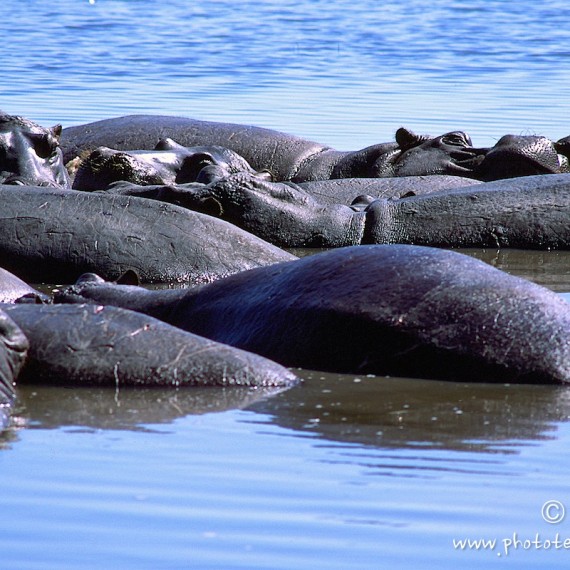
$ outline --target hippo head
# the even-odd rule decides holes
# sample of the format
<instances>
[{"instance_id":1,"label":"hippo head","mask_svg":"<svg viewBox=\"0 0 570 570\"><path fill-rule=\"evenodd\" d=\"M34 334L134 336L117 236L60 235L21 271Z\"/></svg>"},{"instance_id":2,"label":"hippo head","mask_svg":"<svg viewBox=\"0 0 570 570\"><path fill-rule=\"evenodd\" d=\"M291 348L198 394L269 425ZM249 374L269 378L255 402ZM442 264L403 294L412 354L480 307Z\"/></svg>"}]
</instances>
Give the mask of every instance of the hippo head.
<instances>
[{"instance_id":1,"label":"hippo head","mask_svg":"<svg viewBox=\"0 0 570 570\"><path fill-rule=\"evenodd\" d=\"M396 139L397 147L379 158L374 165L375 176L382 177L394 177L428 175L451 175L467 177L471 177L474 170L483 160L488 149L473 148L470 137L462 131L453 131L435 138L424 135L417 135L408 129L400 128L396 133Z\"/></svg>"},{"instance_id":2,"label":"hippo head","mask_svg":"<svg viewBox=\"0 0 570 570\"><path fill-rule=\"evenodd\" d=\"M63 162L63 158L59 143L59 138L62 129L60 124L49 129L42 127L33 122L21 117L10 115L0 112L0 184L11 184L65 188L69 188L69 178Z\"/></svg>"},{"instance_id":3,"label":"hippo head","mask_svg":"<svg viewBox=\"0 0 570 570\"><path fill-rule=\"evenodd\" d=\"M532 175L558 173L569 173L568 159L564 152L564 139L555 144L544 136L528 136L504 135L489 151L477 169L474 177L484 181L488 181Z\"/></svg>"},{"instance_id":4,"label":"hippo head","mask_svg":"<svg viewBox=\"0 0 570 570\"><path fill-rule=\"evenodd\" d=\"M254 173L254 171L244 158L230 150L219 146L184 147L170 139L161 139L153 151L119 151L104 147L99 147L92 152L81 162L73 182L73 188L86 191L103 190L115 182L122 181L144 186L153 185L171 185L195 182L203 169L214 166L227 174L244 171Z\"/></svg>"}]
</instances>

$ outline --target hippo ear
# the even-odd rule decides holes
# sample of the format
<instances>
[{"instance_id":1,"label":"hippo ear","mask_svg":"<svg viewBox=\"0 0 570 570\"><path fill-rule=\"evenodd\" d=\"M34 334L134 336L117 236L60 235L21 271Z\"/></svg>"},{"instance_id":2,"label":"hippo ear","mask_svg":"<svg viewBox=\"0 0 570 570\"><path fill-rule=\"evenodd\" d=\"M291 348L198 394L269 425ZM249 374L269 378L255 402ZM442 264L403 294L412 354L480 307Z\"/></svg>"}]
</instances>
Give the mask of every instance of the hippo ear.
<instances>
[{"instance_id":1,"label":"hippo ear","mask_svg":"<svg viewBox=\"0 0 570 570\"><path fill-rule=\"evenodd\" d=\"M396 142L402 151L404 151L419 145L431 138L427 135L417 135L412 131L404 127L400 127L396 132L395 137Z\"/></svg>"},{"instance_id":2,"label":"hippo ear","mask_svg":"<svg viewBox=\"0 0 570 570\"><path fill-rule=\"evenodd\" d=\"M562 154L568 158L570 158L570 136L567 136L553 143L556 150L558 154Z\"/></svg>"},{"instance_id":3,"label":"hippo ear","mask_svg":"<svg viewBox=\"0 0 570 570\"><path fill-rule=\"evenodd\" d=\"M51 131L53 135L58 140L62 132L62 126L61 124L57 124L51 128Z\"/></svg>"},{"instance_id":4,"label":"hippo ear","mask_svg":"<svg viewBox=\"0 0 570 570\"><path fill-rule=\"evenodd\" d=\"M204 152L198 152L188 156L184 159L181 167L177 175L176 180L177 184L192 182L196 181L201 170L207 166L217 164L214 158L210 153Z\"/></svg>"},{"instance_id":5,"label":"hippo ear","mask_svg":"<svg viewBox=\"0 0 570 570\"><path fill-rule=\"evenodd\" d=\"M137 272L131 269L129 269L122 274L116 282L117 284L126 285L133 285L140 286L140 280L139 276Z\"/></svg>"}]
</instances>

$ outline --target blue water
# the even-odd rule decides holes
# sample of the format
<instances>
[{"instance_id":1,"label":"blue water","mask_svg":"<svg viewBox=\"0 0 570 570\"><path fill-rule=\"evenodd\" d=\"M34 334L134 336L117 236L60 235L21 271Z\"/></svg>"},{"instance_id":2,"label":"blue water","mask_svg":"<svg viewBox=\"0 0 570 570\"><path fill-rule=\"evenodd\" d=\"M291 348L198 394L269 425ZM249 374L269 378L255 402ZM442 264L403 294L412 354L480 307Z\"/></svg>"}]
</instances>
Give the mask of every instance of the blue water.
<instances>
[{"instance_id":1,"label":"blue water","mask_svg":"<svg viewBox=\"0 0 570 570\"><path fill-rule=\"evenodd\" d=\"M570 66L570 6L561 0L547 2L491 0L466 3L460 0L408 1L287 1L235 2L220 0L204 3L173 0L162 2L147 0L3 0L4 38L0 51L3 80L0 90L0 106L10 113L22 114L47 125L59 121L65 126L130 113L161 113L249 123L287 131L345 149L390 140L400 125L431 134L457 129L467 130L478 145L490 144L506 133L538 133L556 139L570 134L566 91Z\"/></svg>"},{"instance_id":2,"label":"blue water","mask_svg":"<svg viewBox=\"0 0 570 570\"><path fill-rule=\"evenodd\" d=\"M559 501L570 511L570 392L559 388L449 384L419 380L324 375L305 371L306 384L271 398L228 391L131 391L22 388L11 428L0 434L0 568L15 570L103 569L219 569L534 568L569 568L570 549L554 547L554 539L570 539L570 514L556 525L545 521L540 509L550 500ZM131 113L161 113L246 123L282 130L347 150L390 140L400 125L431 135L460 128L470 133L476 145L489 145L506 133L539 133L557 139L570 134L568 94L570 86L570 7L564 2L454 1L262 1L194 3L182 0L3 0L2 78L0 108L45 124L71 125ZM532 279L570 298L570 260L568 252L470 252L499 268ZM453 540L496 540L495 548L455 548Z\"/></svg>"}]
</instances>

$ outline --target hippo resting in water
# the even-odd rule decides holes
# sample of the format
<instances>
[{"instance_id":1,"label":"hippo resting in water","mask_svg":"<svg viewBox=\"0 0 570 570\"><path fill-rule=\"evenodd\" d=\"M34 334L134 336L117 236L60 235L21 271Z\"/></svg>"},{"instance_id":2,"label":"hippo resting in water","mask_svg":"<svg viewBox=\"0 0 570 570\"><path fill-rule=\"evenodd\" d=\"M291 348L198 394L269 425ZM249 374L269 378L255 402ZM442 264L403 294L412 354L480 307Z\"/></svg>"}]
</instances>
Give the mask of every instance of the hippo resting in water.
<instances>
[{"instance_id":1,"label":"hippo resting in water","mask_svg":"<svg viewBox=\"0 0 570 570\"><path fill-rule=\"evenodd\" d=\"M219 167L207 166L199 179L210 182L171 186L134 186L127 184L112 186L106 193L132 194L169 202L224 219L280 247L332 247L377 243L398 243L447 247L506 247L536 249L570 249L570 174L526 177L492 182L399 199L361 197L353 206L321 204L299 184L269 182L247 172L227 175Z\"/></svg>"},{"instance_id":2,"label":"hippo resting in water","mask_svg":"<svg viewBox=\"0 0 570 570\"><path fill-rule=\"evenodd\" d=\"M18 379L19 383L45 383L76 386L94 385L125 386L218 386L285 387L295 384L298 380L295 375L283 367L262 357L194 335L148 316L119 308L90 305L57 306L51 305L0 305L0 333L15 329L14 321L30 341L28 356ZM12 338L2 337L4 344L0 344L0 385L13 380L13 370L5 371L2 350L9 342L13 359L21 361L24 345L21 334L15 338L12 331Z\"/></svg>"},{"instance_id":3,"label":"hippo resting in water","mask_svg":"<svg viewBox=\"0 0 570 570\"><path fill-rule=\"evenodd\" d=\"M419 136L404 128L398 129L394 142L377 144L357 151L345 152L335 150L325 145L280 132L252 126L203 121L181 117L142 115L130 115L67 128L62 131L61 144L66 162L101 146L119 150L152 150L160 139L171 138L186 147L217 145L234 151L244 157L255 171L268 170L275 180L303 181L358 177L368 178L441 174L476 178L485 181L508 177L568 171L568 161L564 153L567 146L561 145L560 150L544 137L525 137L534 141L532 145L526 144L522 152L518 142L519 137L508 135L502 142L504 147L510 145L513 154L506 163L501 159L482 162L491 149L474 148L467 134L459 131L448 133L439 137Z\"/></svg>"},{"instance_id":4,"label":"hippo resting in water","mask_svg":"<svg viewBox=\"0 0 570 570\"><path fill-rule=\"evenodd\" d=\"M104 147L97 148L81 161L74 176L73 189L85 191L99 191L113 186L116 192L118 182L141 186L182 185L202 179L201 172L208 166L217 165L227 174L245 172L267 181L273 180L268 172L256 172L241 156L230 150L218 146L184 147L169 139L161 139L153 151L120 151ZM299 187L323 204L351 203L357 195L370 194L379 197L418 195L480 183L476 180L464 177L447 175L426 175L384 178L354 178L332 179L300 183ZM142 195L134 192L122 191L123 194Z\"/></svg>"},{"instance_id":5,"label":"hippo resting in water","mask_svg":"<svg viewBox=\"0 0 570 570\"><path fill-rule=\"evenodd\" d=\"M175 206L138 198L34 187L0 186L0 260L5 269L30 282L72 282L84 272L99 272L109 279L116 279L129 269L135 270L144 282L181 282L192 283L207 282L242 270L291 259L295 257L224 221Z\"/></svg>"},{"instance_id":6,"label":"hippo resting in water","mask_svg":"<svg viewBox=\"0 0 570 570\"><path fill-rule=\"evenodd\" d=\"M553 292L520 278L514 277L470 257L454 252L417 246L389 245L343 248L268 267L245 271L214 283L185 290L147 290L139 287L108 284L95 277L87 277L55 296L55 302L94 303L119 306L146 313L191 332L263 355L285 365L336 372L381 374L465 381L496 382L570 383L570 305Z\"/></svg>"},{"instance_id":7,"label":"hippo resting in water","mask_svg":"<svg viewBox=\"0 0 570 570\"><path fill-rule=\"evenodd\" d=\"M59 139L62 129L60 125L50 128L45 128L27 119L17 116L13 116L0 111L0 184L12 184L68 188L71 184L63 160L62 152L59 146Z\"/></svg>"}]
</instances>

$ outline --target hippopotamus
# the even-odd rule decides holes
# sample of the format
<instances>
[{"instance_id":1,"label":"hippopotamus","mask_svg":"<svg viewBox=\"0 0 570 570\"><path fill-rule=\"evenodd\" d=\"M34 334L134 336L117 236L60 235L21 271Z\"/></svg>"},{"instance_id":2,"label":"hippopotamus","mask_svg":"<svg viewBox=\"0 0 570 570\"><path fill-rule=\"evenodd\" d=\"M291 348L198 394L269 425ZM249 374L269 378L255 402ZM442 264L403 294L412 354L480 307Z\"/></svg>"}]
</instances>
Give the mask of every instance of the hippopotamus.
<instances>
[{"instance_id":1,"label":"hippopotamus","mask_svg":"<svg viewBox=\"0 0 570 570\"><path fill-rule=\"evenodd\" d=\"M281 366L262 357L197 336L140 313L114 307L104 307L93 305L63 305L3 304L1 308L22 330L29 341L28 357L18 379L18 383L45 383L76 386L92 385L121 387L128 386L241 386L288 387L298 382L296 375Z\"/></svg>"},{"instance_id":2,"label":"hippopotamus","mask_svg":"<svg viewBox=\"0 0 570 570\"><path fill-rule=\"evenodd\" d=\"M107 284L95 277L86 277L55 295L55 302L91 303L119 306L148 314L191 332L265 356L286 366L336 372L377 374L461 381L563 384L570 382L570 304L548 289L505 273L471 257L456 252L420 246L400 245L371 245L336 249L288 262L242 272L213 283L185 290L147 290L139 287Z\"/></svg>"},{"instance_id":3,"label":"hippopotamus","mask_svg":"<svg viewBox=\"0 0 570 570\"><path fill-rule=\"evenodd\" d=\"M29 282L72 283L84 272L97 272L113 281L130 269L135 270L143 282L161 283L166 282L195 283L206 282L247 269L296 257L226 222L176 206L145 199L38 187L0 186L0 259L4 268Z\"/></svg>"},{"instance_id":4,"label":"hippopotamus","mask_svg":"<svg viewBox=\"0 0 570 570\"><path fill-rule=\"evenodd\" d=\"M12 184L66 188L70 187L70 180L63 161L63 155L59 145L59 137L62 131L61 125L45 128L23 117L10 115L0 111L0 184Z\"/></svg>"},{"instance_id":5,"label":"hippopotamus","mask_svg":"<svg viewBox=\"0 0 570 570\"><path fill-rule=\"evenodd\" d=\"M120 151L103 147L97 148L80 162L72 184L73 189L85 191L111 190L115 194L132 195L151 198L157 186L179 186L197 181L206 184L209 180L207 172L209 166L217 166L227 174L246 172L268 181L273 181L268 171L257 172L239 155L222 147L183 147L169 139L162 139L153 151ZM476 179L447 175L427 175L383 178L349 178L304 182L298 185L319 202L325 204L351 203L355 197L364 194L380 197L400 197L423 194L480 183Z\"/></svg>"},{"instance_id":6,"label":"hippopotamus","mask_svg":"<svg viewBox=\"0 0 570 570\"><path fill-rule=\"evenodd\" d=\"M203 167L212 164L222 167L228 173L246 171L252 173L256 173L243 157L228 149L219 146L183 147L171 139L160 139L153 151L144 150L124 152L102 147L96 149L80 162L74 177L72 187L84 191L92 191L104 189L115 181L126 181L139 185L151 185L180 184L195 181Z\"/></svg>"},{"instance_id":7,"label":"hippopotamus","mask_svg":"<svg viewBox=\"0 0 570 570\"><path fill-rule=\"evenodd\" d=\"M10 303L25 298L27 302L39 302L37 303L49 302L49 296L35 289L19 278L6 270L0 267L0 303Z\"/></svg>"},{"instance_id":8,"label":"hippopotamus","mask_svg":"<svg viewBox=\"0 0 570 570\"><path fill-rule=\"evenodd\" d=\"M218 166L206 166L198 179L211 180L208 184L196 183L180 185L140 187L121 184L109 188L108 193L129 193L176 204L226 220L280 247L337 247L361 244L401 243L445 247L477 247L543 249L554 248L567 250L570 246L570 174L522 177L479 184L398 199L360 196L349 206L342 204L323 204L306 191L306 187L316 183L307 183L303 186L288 182L269 182L247 172L228 175Z\"/></svg>"},{"instance_id":9,"label":"hippopotamus","mask_svg":"<svg viewBox=\"0 0 570 570\"><path fill-rule=\"evenodd\" d=\"M443 174L469 177L487 181L503 176L502 166L496 175L488 165L479 168L489 149L474 147L469 136L461 131L453 131L437 137L416 134L405 128L399 128L395 135L395 141L373 145L356 151L338 151L326 145L270 129L236 124L204 121L182 117L147 115L129 115L66 128L62 131L61 144L66 162L84 153L102 146L118 150L152 150L161 138L170 138L187 147L214 145L225 147L239 153L257 171L268 170L276 181L304 181L359 177L367 178ZM526 140L523 153L525 160L518 161L516 175L521 176L540 173L557 173L569 170L567 156L559 155L553 143L543 136ZM509 148L512 154L518 154L520 141L513 139L502 141L502 145Z\"/></svg>"},{"instance_id":10,"label":"hippopotamus","mask_svg":"<svg viewBox=\"0 0 570 570\"><path fill-rule=\"evenodd\" d=\"M29 345L28 339L20 328L4 311L0 310L0 428L5 427L9 417L9 409L15 398L14 385L27 356Z\"/></svg>"}]
</instances>

